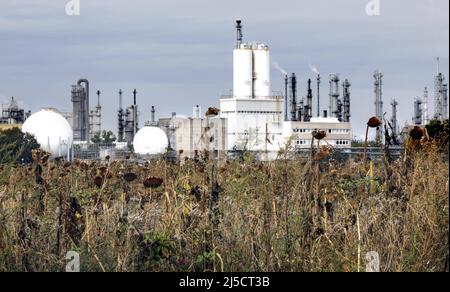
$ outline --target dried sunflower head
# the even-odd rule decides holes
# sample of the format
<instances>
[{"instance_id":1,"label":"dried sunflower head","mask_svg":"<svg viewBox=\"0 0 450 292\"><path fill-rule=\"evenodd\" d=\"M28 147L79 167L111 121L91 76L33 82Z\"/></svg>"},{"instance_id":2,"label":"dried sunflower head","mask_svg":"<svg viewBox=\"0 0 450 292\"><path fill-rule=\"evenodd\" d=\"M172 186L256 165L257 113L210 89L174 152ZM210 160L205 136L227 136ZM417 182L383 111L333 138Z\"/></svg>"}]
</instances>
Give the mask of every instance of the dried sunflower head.
<instances>
[{"instance_id":1,"label":"dried sunflower head","mask_svg":"<svg viewBox=\"0 0 450 292\"><path fill-rule=\"evenodd\" d=\"M136 174L132 172L127 172L129 173L125 173L123 176L124 179L128 182L132 182L137 179L137 175Z\"/></svg>"},{"instance_id":2,"label":"dried sunflower head","mask_svg":"<svg viewBox=\"0 0 450 292\"><path fill-rule=\"evenodd\" d=\"M368 127L373 128L377 128L381 126L382 124L381 120L377 117L374 117L370 118L367 124Z\"/></svg>"},{"instance_id":3,"label":"dried sunflower head","mask_svg":"<svg viewBox=\"0 0 450 292\"><path fill-rule=\"evenodd\" d=\"M321 130L314 130L312 133L312 135L315 139L320 140L324 139L327 136L325 131Z\"/></svg>"},{"instance_id":4,"label":"dried sunflower head","mask_svg":"<svg viewBox=\"0 0 450 292\"><path fill-rule=\"evenodd\" d=\"M102 176L98 175L94 177L94 181L95 185L99 188L102 187L104 179Z\"/></svg>"},{"instance_id":5,"label":"dried sunflower head","mask_svg":"<svg viewBox=\"0 0 450 292\"><path fill-rule=\"evenodd\" d=\"M150 188L155 189L159 187L163 184L163 179L161 178L153 177L153 176L145 179L143 183L146 188Z\"/></svg>"},{"instance_id":6,"label":"dried sunflower head","mask_svg":"<svg viewBox=\"0 0 450 292\"><path fill-rule=\"evenodd\" d=\"M410 138L416 141L417 141L421 140L424 136L424 131L421 127L415 126L410 132Z\"/></svg>"}]
</instances>

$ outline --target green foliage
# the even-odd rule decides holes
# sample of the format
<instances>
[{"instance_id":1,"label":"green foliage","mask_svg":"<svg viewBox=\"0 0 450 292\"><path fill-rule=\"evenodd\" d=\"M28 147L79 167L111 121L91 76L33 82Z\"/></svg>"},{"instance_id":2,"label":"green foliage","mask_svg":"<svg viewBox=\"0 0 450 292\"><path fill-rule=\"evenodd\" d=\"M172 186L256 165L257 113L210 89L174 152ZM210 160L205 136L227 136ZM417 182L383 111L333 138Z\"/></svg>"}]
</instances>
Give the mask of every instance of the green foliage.
<instances>
[{"instance_id":1,"label":"green foliage","mask_svg":"<svg viewBox=\"0 0 450 292\"><path fill-rule=\"evenodd\" d=\"M92 143L97 144L101 144L107 146L111 146L116 140L116 138L112 131L104 131L95 134L91 140Z\"/></svg>"},{"instance_id":2,"label":"green foliage","mask_svg":"<svg viewBox=\"0 0 450 292\"><path fill-rule=\"evenodd\" d=\"M31 135L22 133L22 131L18 128L12 128L0 132L0 164L15 163L32 163L32 150L40 147L35 138Z\"/></svg>"},{"instance_id":3,"label":"green foliage","mask_svg":"<svg viewBox=\"0 0 450 292\"><path fill-rule=\"evenodd\" d=\"M354 147L364 147L365 142L361 140L353 140L351 146ZM379 147L380 145L375 141L368 141L368 147Z\"/></svg>"},{"instance_id":4,"label":"green foliage","mask_svg":"<svg viewBox=\"0 0 450 292\"><path fill-rule=\"evenodd\" d=\"M217 256L215 252L211 251L212 252L205 252L197 257L195 260L194 265L194 270L197 272L213 271L212 270L215 264L216 258Z\"/></svg>"},{"instance_id":5,"label":"green foliage","mask_svg":"<svg viewBox=\"0 0 450 292\"><path fill-rule=\"evenodd\" d=\"M169 259L170 255L174 250L174 246L173 242L162 233L153 232L151 233L144 234L142 239L139 245L140 246L139 261L147 270L162 260Z\"/></svg>"},{"instance_id":6,"label":"green foliage","mask_svg":"<svg viewBox=\"0 0 450 292\"><path fill-rule=\"evenodd\" d=\"M434 119L427 125L426 124L426 128L430 137L434 139L440 138L441 136L444 132L444 125L440 120ZM448 120L447 123L448 125Z\"/></svg>"},{"instance_id":7,"label":"green foliage","mask_svg":"<svg viewBox=\"0 0 450 292\"><path fill-rule=\"evenodd\" d=\"M429 123L426 127L428 133L431 138L440 142L442 148L444 149L448 149L449 141L450 128L449 127L449 121L448 119L442 122L440 120L434 119Z\"/></svg>"}]
</instances>

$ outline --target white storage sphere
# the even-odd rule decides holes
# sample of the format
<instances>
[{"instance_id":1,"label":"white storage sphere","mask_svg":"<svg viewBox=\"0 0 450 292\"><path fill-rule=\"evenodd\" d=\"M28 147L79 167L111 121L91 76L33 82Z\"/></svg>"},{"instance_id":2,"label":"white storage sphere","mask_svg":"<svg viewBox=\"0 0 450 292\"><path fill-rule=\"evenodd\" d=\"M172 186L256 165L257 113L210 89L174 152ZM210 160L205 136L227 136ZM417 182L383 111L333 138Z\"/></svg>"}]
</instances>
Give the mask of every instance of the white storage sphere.
<instances>
[{"instance_id":1,"label":"white storage sphere","mask_svg":"<svg viewBox=\"0 0 450 292\"><path fill-rule=\"evenodd\" d=\"M142 155L156 155L165 153L168 147L168 140L167 136L164 131L157 127L150 127L146 126L138 131L135 136L133 143L135 153Z\"/></svg>"},{"instance_id":2,"label":"white storage sphere","mask_svg":"<svg viewBox=\"0 0 450 292\"><path fill-rule=\"evenodd\" d=\"M30 116L25 122L22 127L22 132L34 135L37 141L40 145L42 149L50 153L53 157L66 156L73 143L73 132L72 128L66 119L62 115L50 110L42 110Z\"/></svg>"}]
</instances>

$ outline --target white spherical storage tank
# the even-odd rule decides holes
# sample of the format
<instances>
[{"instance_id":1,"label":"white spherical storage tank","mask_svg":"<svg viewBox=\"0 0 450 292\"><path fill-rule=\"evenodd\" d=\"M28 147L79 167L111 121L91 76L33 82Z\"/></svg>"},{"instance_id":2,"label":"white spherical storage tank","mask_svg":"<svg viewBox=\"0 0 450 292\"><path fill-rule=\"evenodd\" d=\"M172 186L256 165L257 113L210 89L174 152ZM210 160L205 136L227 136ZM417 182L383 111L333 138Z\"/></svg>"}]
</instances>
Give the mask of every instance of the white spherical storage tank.
<instances>
[{"instance_id":1,"label":"white spherical storage tank","mask_svg":"<svg viewBox=\"0 0 450 292\"><path fill-rule=\"evenodd\" d=\"M234 50L233 56L234 84L234 90L233 90L235 98L249 98L253 96L253 53L250 45L242 44L240 48Z\"/></svg>"},{"instance_id":2,"label":"white spherical storage tank","mask_svg":"<svg viewBox=\"0 0 450 292\"><path fill-rule=\"evenodd\" d=\"M255 75L256 79L254 83L254 88L255 98L267 98L271 96L271 91L270 64L270 52L268 46L261 44L257 44L253 52L254 56L254 67Z\"/></svg>"},{"instance_id":3,"label":"white spherical storage tank","mask_svg":"<svg viewBox=\"0 0 450 292\"><path fill-rule=\"evenodd\" d=\"M42 150L49 152L54 157L68 156L73 143L73 132L72 128L66 119L62 115L51 110L42 110L30 116L25 122L22 127L22 132L34 135Z\"/></svg>"},{"instance_id":4,"label":"white spherical storage tank","mask_svg":"<svg viewBox=\"0 0 450 292\"><path fill-rule=\"evenodd\" d=\"M167 136L164 131L157 127L150 127L146 126L139 130L136 134L133 141L133 145L135 153L142 155L156 155L165 153L168 147L168 140Z\"/></svg>"}]
</instances>

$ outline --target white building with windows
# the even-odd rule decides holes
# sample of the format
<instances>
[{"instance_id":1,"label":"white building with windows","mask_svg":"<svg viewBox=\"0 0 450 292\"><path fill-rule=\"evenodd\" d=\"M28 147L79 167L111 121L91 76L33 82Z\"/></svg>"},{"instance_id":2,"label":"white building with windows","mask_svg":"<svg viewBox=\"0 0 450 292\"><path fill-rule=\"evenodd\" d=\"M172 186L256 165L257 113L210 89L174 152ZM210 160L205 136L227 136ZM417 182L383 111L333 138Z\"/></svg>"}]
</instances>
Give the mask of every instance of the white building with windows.
<instances>
[{"instance_id":1,"label":"white building with windows","mask_svg":"<svg viewBox=\"0 0 450 292\"><path fill-rule=\"evenodd\" d=\"M352 137L352 131L351 124L340 122L335 118L312 118L311 122L284 122L284 136L286 140L291 139L294 146L298 149L311 148L312 134L314 130L321 130L326 132L327 137L319 142L321 146L329 146L333 148L343 149L351 147ZM313 146L317 147L317 139Z\"/></svg>"}]
</instances>

